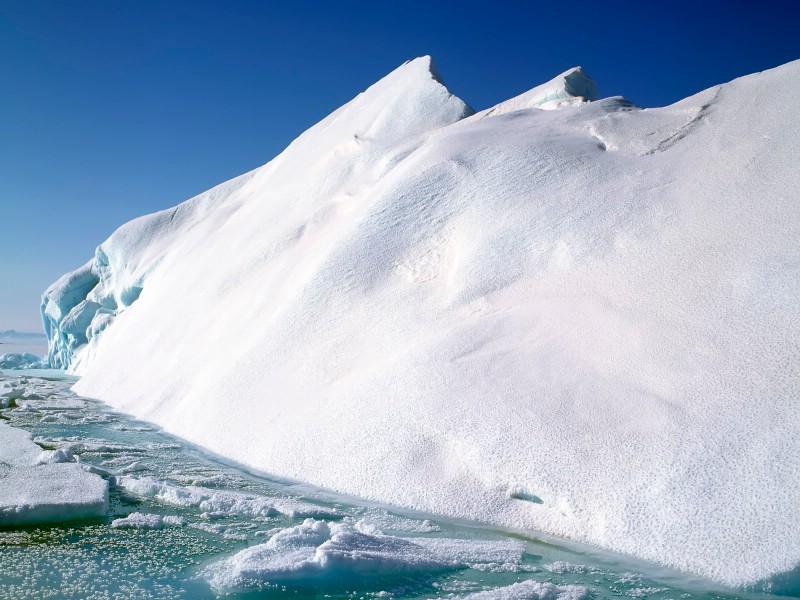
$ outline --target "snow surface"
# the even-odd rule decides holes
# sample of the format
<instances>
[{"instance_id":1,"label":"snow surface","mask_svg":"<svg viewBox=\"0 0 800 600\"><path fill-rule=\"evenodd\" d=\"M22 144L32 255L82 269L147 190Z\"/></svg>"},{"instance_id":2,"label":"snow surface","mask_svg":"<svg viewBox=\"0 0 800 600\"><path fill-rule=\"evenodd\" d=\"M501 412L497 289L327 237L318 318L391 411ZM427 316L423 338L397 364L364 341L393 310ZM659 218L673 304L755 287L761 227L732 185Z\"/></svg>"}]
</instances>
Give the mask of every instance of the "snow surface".
<instances>
[{"instance_id":1,"label":"snow surface","mask_svg":"<svg viewBox=\"0 0 800 600\"><path fill-rule=\"evenodd\" d=\"M108 504L108 483L100 477L85 471L67 450L45 451L31 440L30 435L22 430L11 427L0 421L0 526L10 526L95 518L105 516ZM24 392L26 388L17 386L13 388Z\"/></svg>"},{"instance_id":2,"label":"snow surface","mask_svg":"<svg viewBox=\"0 0 800 600\"><path fill-rule=\"evenodd\" d=\"M303 134L272 162L178 206L125 224L98 248L95 258L49 287L42 301L52 364L82 375L74 390L103 400L233 459L268 472L382 502L568 537L734 584L751 582L800 565L800 401L800 179L797 168L800 102L800 61L718 86L666 108L639 110L621 97L599 100L585 73L574 69L533 91L477 114L447 91L427 57L408 62Z\"/></svg>"}]
</instances>

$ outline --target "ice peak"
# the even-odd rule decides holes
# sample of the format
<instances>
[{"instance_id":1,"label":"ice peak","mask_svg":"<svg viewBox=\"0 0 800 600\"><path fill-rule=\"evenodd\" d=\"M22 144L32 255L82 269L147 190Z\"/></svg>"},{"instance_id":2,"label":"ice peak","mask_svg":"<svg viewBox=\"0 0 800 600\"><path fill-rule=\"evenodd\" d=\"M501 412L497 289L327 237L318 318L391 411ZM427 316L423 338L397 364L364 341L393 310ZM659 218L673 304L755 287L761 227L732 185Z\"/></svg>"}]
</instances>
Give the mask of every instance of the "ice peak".
<instances>
[{"instance_id":1,"label":"ice peak","mask_svg":"<svg viewBox=\"0 0 800 600\"><path fill-rule=\"evenodd\" d=\"M475 112L447 89L431 56L422 56L403 63L301 136L300 140L312 139L313 150L305 147L299 154L307 157L309 151L325 154L330 148L320 141L319 133L323 130L327 132L325 139L338 148L342 142L351 145L354 139L369 142L373 148L378 144L384 148L403 141L413 140L417 136L451 124Z\"/></svg>"},{"instance_id":2,"label":"ice peak","mask_svg":"<svg viewBox=\"0 0 800 600\"><path fill-rule=\"evenodd\" d=\"M407 61L383 78L381 81L390 81L401 80L407 83L412 80L417 80L422 84L431 80L446 88L446 86L436 63L430 55L425 55Z\"/></svg>"},{"instance_id":3,"label":"ice peak","mask_svg":"<svg viewBox=\"0 0 800 600\"><path fill-rule=\"evenodd\" d=\"M408 62L413 63L418 63L427 70L432 79L438 83L446 87L438 67L431 55L425 55Z\"/></svg>"},{"instance_id":4,"label":"ice peak","mask_svg":"<svg viewBox=\"0 0 800 600\"><path fill-rule=\"evenodd\" d=\"M574 98L578 98L587 101L593 101L598 99L598 87L594 80L585 72L581 66L577 66L563 73L545 85L556 84L563 80L563 88L565 92Z\"/></svg>"},{"instance_id":5,"label":"ice peak","mask_svg":"<svg viewBox=\"0 0 800 600\"><path fill-rule=\"evenodd\" d=\"M492 116L525 109L534 108L550 110L577 105L596 100L598 96L598 88L596 83L579 65L562 73L549 81L534 88L520 95L505 101L481 113L481 117Z\"/></svg>"}]
</instances>

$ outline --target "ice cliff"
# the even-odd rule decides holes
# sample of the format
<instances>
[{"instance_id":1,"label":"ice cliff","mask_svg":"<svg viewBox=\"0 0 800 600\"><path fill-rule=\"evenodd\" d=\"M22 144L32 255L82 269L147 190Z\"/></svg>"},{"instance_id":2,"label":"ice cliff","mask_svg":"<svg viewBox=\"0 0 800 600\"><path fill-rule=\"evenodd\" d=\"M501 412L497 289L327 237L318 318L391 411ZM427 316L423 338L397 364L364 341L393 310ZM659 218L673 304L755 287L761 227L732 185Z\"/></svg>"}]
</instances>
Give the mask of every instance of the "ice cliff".
<instances>
[{"instance_id":1,"label":"ice cliff","mask_svg":"<svg viewBox=\"0 0 800 600\"><path fill-rule=\"evenodd\" d=\"M580 68L516 98L477 114L447 90L427 57L408 62L303 134L272 162L172 208L127 223L100 246L93 259L46 290L42 307L52 364L82 375L76 389L257 469L374 500L564 536L700 574L730 584L748 584L800 565L800 371L800 182L796 162L800 132L800 61L718 86L666 108L640 110L621 98L597 99L597 87Z\"/></svg>"}]
</instances>

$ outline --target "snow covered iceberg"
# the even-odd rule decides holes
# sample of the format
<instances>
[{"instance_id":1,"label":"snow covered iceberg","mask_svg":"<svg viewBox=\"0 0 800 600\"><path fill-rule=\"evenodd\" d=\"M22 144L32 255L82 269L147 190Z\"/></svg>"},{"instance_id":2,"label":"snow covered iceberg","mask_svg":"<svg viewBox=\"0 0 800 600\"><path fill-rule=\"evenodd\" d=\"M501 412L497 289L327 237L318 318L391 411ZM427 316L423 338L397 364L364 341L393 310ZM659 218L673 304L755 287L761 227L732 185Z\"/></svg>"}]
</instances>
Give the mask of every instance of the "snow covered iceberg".
<instances>
[{"instance_id":1,"label":"snow covered iceberg","mask_svg":"<svg viewBox=\"0 0 800 600\"><path fill-rule=\"evenodd\" d=\"M732 584L747 584L800 565L800 370L800 178L796 166L800 136L800 61L718 86L666 108L639 110L621 97L597 100L597 88L580 68L479 114L448 92L428 57L408 62L303 134L272 162L172 208L125 224L97 249L94 259L49 287L42 302L52 364L82 375L76 389L255 468L370 499L518 528L535 529L620 551Z\"/></svg>"}]
</instances>

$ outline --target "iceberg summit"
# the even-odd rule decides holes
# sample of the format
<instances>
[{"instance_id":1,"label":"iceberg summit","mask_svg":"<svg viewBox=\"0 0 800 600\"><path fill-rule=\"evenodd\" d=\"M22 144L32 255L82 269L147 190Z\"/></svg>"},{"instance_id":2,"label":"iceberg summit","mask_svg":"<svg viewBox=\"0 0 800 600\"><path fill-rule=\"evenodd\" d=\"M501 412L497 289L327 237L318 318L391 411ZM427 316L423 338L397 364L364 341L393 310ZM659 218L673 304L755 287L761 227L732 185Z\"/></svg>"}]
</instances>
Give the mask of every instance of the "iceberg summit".
<instances>
[{"instance_id":1,"label":"iceberg summit","mask_svg":"<svg viewBox=\"0 0 800 600\"><path fill-rule=\"evenodd\" d=\"M667 107L641 110L621 97L599 99L595 83L579 67L479 114L447 90L428 56L407 62L300 136L272 162L178 205L126 223L101 244L89 263L56 281L42 296L49 364L82 376L74 389L253 468L379 502L570 538L735 585L762 581L800 566L800 206L800 61L720 85Z\"/></svg>"}]
</instances>

